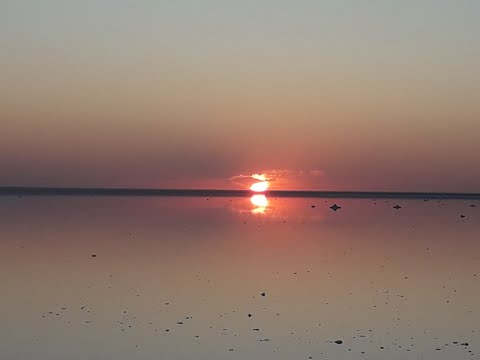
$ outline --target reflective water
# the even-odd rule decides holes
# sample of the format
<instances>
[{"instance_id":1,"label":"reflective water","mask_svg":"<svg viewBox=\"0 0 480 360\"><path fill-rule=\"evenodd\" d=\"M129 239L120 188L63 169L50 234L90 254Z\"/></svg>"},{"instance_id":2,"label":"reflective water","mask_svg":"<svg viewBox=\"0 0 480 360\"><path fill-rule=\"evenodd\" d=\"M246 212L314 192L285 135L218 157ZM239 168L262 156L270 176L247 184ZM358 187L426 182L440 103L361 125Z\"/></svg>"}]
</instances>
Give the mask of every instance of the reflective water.
<instances>
[{"instance_id":1,"label":"reflective water","mask_svg":"<svg viewBox=\"0 0 480 360\"><path fill-rule=\"evenodd\" d=\"M480 201L345 200L341 199L154 198L4 197L0 199L0 359L363 359L479 359L480 353ZM336 212L330 208L334 204L340 207Z\"/></svg>"}]
</instances>

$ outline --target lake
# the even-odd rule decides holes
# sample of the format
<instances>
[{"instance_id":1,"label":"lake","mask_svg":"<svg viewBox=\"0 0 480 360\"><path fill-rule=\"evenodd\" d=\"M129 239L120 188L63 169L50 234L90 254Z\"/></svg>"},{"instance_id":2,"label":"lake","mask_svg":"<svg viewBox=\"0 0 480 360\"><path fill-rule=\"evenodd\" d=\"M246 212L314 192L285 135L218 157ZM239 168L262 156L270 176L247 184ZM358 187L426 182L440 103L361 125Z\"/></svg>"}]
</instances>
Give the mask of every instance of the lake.
<instances>
[{"instance_id":1,"label":"lake","mask_svg":"<svg viewBox=\"0 0 480 360\"><path fill-rule=\"evenodd\" d=\"M308 199L265 198L145 197L24 197L0 196L0 358L5 359L399 359L480 359L480 201L456 200Z\"/></svg>"}]
</instances>

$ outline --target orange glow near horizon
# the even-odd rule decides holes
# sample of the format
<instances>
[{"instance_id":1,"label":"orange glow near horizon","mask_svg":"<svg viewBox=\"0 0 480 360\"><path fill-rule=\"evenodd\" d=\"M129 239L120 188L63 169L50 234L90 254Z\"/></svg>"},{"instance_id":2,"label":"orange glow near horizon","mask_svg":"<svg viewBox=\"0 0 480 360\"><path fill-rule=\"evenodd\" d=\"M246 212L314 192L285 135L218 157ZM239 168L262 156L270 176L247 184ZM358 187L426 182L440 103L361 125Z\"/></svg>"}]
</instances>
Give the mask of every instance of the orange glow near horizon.
<instances>
[{"instance_id":1,"label":"orange glow near horizon","mask_svg":"<svg viewBox=\"0 0 480 360\"><path fill-rule=\"evenodd\" d=\"M254 179L261 181L266 181L268 180L265 174L253 174L250 176Z\"/></svg>"}]
</instances>

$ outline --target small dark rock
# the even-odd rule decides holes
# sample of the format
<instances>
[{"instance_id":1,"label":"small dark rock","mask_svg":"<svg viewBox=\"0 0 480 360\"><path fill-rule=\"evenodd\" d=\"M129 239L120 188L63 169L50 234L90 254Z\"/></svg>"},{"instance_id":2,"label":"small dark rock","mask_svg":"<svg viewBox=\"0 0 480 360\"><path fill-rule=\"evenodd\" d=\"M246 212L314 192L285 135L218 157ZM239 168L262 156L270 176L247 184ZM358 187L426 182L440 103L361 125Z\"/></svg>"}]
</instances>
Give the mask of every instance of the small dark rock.
<instances>
[{"instance_id":1,"label":"small dark rock","mask_svg":"<svg viewBox=\"0 0 480 360\"><path fill-rule=\"evenodd\" d=\"M335 340L334 343L337 344L343 344L343 340Z\"/></svg>"}]
</instances>

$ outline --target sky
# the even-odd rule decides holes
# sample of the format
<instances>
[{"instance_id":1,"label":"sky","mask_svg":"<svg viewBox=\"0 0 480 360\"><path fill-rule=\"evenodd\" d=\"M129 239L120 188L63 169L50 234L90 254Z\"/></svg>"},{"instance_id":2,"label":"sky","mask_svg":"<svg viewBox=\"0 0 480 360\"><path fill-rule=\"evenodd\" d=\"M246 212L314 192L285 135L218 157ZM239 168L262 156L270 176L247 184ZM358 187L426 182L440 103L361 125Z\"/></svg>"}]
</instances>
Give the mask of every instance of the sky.
<instances>
[{"instance_id":1,"label":"sky","mask_svg":"<svg viewBox=\"0 0 480 360\"><path fill-rule=\"evenodd\" d=\"M272 188L339 190L446 191L480 192L480 65L480 2L474 0L336 1L249 1L71 1L0 0L0 186L96 186L100 187L241 188L247 185L235 181L242 175L266 173L273 176Z\"/></svg>"}]
</instances>

